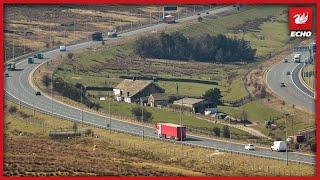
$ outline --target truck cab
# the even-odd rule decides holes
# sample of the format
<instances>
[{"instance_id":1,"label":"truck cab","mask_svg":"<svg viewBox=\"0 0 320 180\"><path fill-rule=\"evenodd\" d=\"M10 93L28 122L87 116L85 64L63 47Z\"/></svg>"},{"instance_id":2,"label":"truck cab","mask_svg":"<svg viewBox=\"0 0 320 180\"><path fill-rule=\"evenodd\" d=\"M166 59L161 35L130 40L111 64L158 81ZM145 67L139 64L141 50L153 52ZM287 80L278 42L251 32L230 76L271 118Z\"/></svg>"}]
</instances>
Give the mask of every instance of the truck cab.
<instances>
[{"instance_id":1,"label":"truck cab","mask_svg":"<svg viewBox=\"0 0 320 180\"><path fill-rule=\"evenodd\" d=\"M300 63L301 61L301 54L295 54L293 60L295 61L293 62Z\"/></svg>"},{"instance_id":2,"label":"truck cab","mask_svg":"<svg viewBox=\"0 0 320 180\"><path fill-rule=\"evenodd\" d=\"M28 57L28 64L33 64L34 62L33 57Z\"/></svg>"},{"instance_id":3,"label":"truck cab","mask_svg":"<svg viewBox=\"0 0 320 180\"><path fill-rule=\"evenodd\" d=\"M61 51L66 51L66 46L60 46L59 49Z\"/></svg>"}]
</instances>

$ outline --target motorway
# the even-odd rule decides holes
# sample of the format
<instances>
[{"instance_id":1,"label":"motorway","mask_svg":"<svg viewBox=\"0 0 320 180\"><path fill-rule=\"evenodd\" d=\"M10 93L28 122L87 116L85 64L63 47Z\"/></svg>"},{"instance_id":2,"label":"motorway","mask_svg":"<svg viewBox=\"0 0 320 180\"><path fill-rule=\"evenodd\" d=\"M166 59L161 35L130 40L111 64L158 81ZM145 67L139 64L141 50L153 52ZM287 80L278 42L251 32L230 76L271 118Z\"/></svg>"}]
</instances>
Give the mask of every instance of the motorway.
<instances>
[{"instance_id":1,"label":"motorway","mask_svg":"<svg viewBox=\"0 0 320 180\"><path fill-rule=\"evenodd\" d=\"M299 73L304 65L303 63L296 63L291 60L286 63L282 61L277 63L271 67L267 73L266 77L266 81L268 85L272 90L274 92L279 96L285 100L299 107L307 110L313 113L315 112L315 103L314 92L310 90L303 85L299 79ZM302 53L302 60L308 58L306 53ZM286 87L281 87L280 84L285 82ZM288 70L292 74L287 75ZM291 59L293 58L288 58Z\"/></svg>"},{"instance_id":2,"label":"motorway","mask_svg":"<svg viewBox=\"0 0 320 180\"><path fill-rule=\"evenodd\" d=\"M60 56L62 52L61 53L58 49L44 52L45 59L40 60L35 58L35 64L28 64L26 59L22 59L16 63L17 70L13 71L6 71L9 75L5 80L5 85L6 99L13 100L22 104L48 113L52 113L56 116L75 121L81 122L81 110L75 107L65 104L54 99L50 99L47 95L35 96L36 87L30 81L32 73L40 64L55 59ZM202 146L209 148L225 151L230 151L245 154L249 154L255 156L285 160L286 156L284 152L274 152L269 149L257 147L255 151L249 151L244 149L244 145L241 144L201 137L188 134L187 140L182 143L191 145ZM122 121L115 119L111 119L111 128L115 130L119 130L139 135L143 135L156 138L153 128L147 127L142 128L142 126L140 125ZM105 128L107 129L109 122L109 118L92 112L83 111L83 122ZM315 164L315 156L297 153L293 152L289 152L289 161L302 162L302 163ZM162 29L170 25L162 23L157 25L121 34L122 37L138 34L143 34L144 32ZM101 44L101 42L86 42L66 47L68 52L87 48L93 45ZM225 7L210 11L210 14L214 14L220 12L232 10L232 7ZM187 18L178 20L180 22L196 19L198 16L195 15ZM118 39L112 39L114 40L107 39L107 42L115 41ZM202 14L202 16L206 16L206 14Z\"/></svg>"}]
</instances>

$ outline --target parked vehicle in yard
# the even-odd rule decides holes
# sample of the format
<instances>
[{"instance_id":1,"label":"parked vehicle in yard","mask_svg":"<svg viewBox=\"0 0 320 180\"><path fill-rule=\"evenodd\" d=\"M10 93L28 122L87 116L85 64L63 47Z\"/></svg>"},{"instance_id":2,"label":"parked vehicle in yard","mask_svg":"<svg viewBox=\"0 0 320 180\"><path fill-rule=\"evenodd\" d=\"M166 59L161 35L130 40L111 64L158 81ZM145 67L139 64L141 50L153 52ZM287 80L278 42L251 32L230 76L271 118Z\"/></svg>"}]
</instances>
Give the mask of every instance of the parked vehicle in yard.
<instances>
[{"instance_id":1,"label":"parked vehicle in yard","mask_svg":"<svg viewBox=\"0 0 320 180\"><path fill-rule=\"evenodd\" d=\"M186 127L184 126L179 125L171 123L157 123L155 132L158 136L160 138L172 139L177 140L185 140L186 138Z\"/></svg>"},{"instance_id":2,"label":"parked vehicle in yard","mask_svg":"<svg viewBox=\"0 0 320 180\"><path fill-rule=\"evenodd\" d=\"M246 150L255 150L255 148L253 144L246 144L245 147Z\"/></svg>"},{"instance_id":3,"label":"parked vehicle in yard","mask_svg":"<svg viewBox=\"0 0 320 180\"><path fill-rule=\"evenodd\" d=\"M174 16L169 14L169 15L164 16L164 22L169 24L174 23L175 23L175 17Z\"/></svg>"},{"instance_id":4,"label":"parked vehicle in yard","mask_svg":"<svg viewBox=\"0 0 320 180\"><path fill-rule=\"evenodd\" d=\"M102 32L94 32L92 35L92 40L95 41L103 41L103 37Z\"/></svg>"},{"instance_id":5,"label":"parked vehicle in yard","mask_svg":"<svg viewBox=\"0 0 320 180\"><path fill-rule=\"evenodd\" d=\"M35 94L36 96L40 96L41 94L41 92L40 91L36 91Z\"/></svg>"},{"instance_id":6,"label":"parked vehicle in yard","mask_svg":"<svg viewBox=\"0 0 320 180\"><path fill-rule=\"evenodd\" d=\"M271 150L274 151L278 151L278 152L282 151L286 151L287 147L287 145L285 141L274 141L272 147L271 145Z\"/></svg>"},{"instance_id":7,"label":"parked vehicle in yard","mask_svg":"<svg viewBox=\"0 0 320 180\"><path fill-rule=\"evenodd\" d=\"M108 38L113 38L117 37L117 30L115 29L107 33Z\"/></svg>"},{"instance_id":8,"label":"parked vehicle in yard","mask_svg":"<svg viewBox=\"0 0 320 180\"><path fill-rule=\"evenodd\" d=\"M60 46L59 49L61 51L66 51L66 46Z\"/></svg>"}]
</instances>

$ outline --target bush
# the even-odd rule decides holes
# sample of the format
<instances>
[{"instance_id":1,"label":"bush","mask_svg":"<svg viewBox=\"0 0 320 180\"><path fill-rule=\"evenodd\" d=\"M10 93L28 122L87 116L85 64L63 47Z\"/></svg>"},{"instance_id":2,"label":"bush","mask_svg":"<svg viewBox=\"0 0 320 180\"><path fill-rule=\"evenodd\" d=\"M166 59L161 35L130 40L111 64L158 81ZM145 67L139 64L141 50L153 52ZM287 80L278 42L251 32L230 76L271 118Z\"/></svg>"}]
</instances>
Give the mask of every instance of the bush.
<instances>
[{"instance_id":1,"label":"bush","mask_svg":"<svg viewBox=\"0 0 320 180\"><path fill-rule=\"evenodd\" d=\"M310 149L312 152L316 152L316 142L314 138L313 138L309 140L308 144L310 145Z\"/></svg>"},{"instance_id":2,"label":"bush","mask_svg":"<svg viewBox=\"0 0 320 180\"><path fill-rule=\"evenodd\" d=\"M47 74L43 76L42 81L46 88L48 88L49 84L50 86L51 80Z\"/></svg>"},{"instance_id":3,"label":"bush","mask_svg":"<svg viewBox=\"0 0 320 180\"><path fill-rule=\"evenodd\" d=\"M143 108L143 109L140 107L133 107L131 111L133 115L137 120L142 121L142 109L143 111L143 122L150 121L151 121L153 117L152 118L152 113L148 112L147 110Z\"/></svg>"},{"instance_id":4,"label":"bush","mask_svg":"<svg viewBox=\"0 0 320 180\"><path fill-rule=\"evenodd\" d=\"M225 125L224 127L223 125L223 136L226 138L230 138L230 131L229 127Z\"/></svg>"},{"instance_id":5,"label":"bush","mask_svg":"<svg viewBox=\"0 0 320 180\"><path fill-rule=\"evenodd\" d=\"M10 114L13 114L17 112L17 108L14 106L10 106L9 111Z\"/></svg>"},{"instance_id":6,"label":"bush","mask_svg":"<svg viewBox=\"0 0 320 180\"><path fill-rule=\"evenodd\" d=\"M214 127L212 131L214 132L214 135L220 137L220 128L218 127Z\"/></svg>"}]
</instances>

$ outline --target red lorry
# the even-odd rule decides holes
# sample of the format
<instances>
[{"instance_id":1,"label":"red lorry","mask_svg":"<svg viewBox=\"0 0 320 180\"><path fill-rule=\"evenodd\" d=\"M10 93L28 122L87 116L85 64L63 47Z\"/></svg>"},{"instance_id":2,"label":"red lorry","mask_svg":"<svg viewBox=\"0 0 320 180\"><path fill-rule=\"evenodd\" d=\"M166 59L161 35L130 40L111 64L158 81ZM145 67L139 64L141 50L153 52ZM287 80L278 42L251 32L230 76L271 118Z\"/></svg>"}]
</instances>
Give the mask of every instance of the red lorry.
<instances>
[{"instance_id":1,"label":"red lorry","mask_svg":"<svg viewBox=\"0 0 320 180\"><path fill-rule=\"evenodd\" d=\"M170 123L157 123L156 127L156 131L155 132L158 136L160 138L164 138L177 140L181 140L181 136L183 141L184 140L186 139L186 127Z\"/></svg>"}]
</instances>

